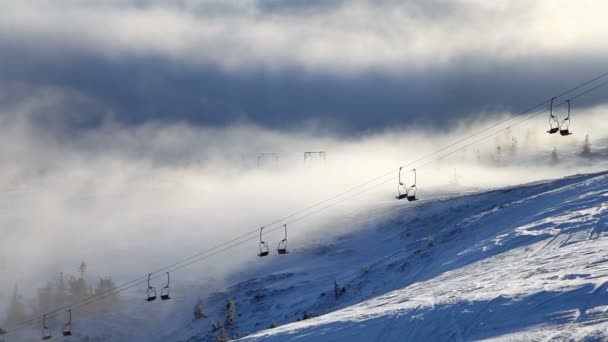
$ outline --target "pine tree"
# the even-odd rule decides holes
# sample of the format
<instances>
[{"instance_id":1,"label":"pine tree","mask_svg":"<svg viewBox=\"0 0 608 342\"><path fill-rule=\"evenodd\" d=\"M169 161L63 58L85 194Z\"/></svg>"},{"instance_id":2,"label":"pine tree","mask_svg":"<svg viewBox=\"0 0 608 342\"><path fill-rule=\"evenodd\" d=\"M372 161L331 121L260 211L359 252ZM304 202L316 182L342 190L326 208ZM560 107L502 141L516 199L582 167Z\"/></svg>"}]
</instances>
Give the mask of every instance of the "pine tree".
<instances>
[{"instance_id":1,"label":"pine tree","mask_svg":"<svg viewBox=\"0 0 608 342\"><path fill-rule=\"evenodd\" d=\"M26 319L26 315L25 306L23 303L22 298L19 292L17 285L15 284L9 307L7 314L7 321L10 323L17 323L22 321Z\"/></svg>"},{"instance_id":2,"label":"pine tree","mask_svg":"<svg viewBox=\"0 0 608 342\"><path fill-rule=\"evenodd\" d=\"M54 288L52 282L47 282L46 286L37 290L37 300L35 304L35 312L46 312L50 309L54 307L54 302L53 304L54 296L53 298L54 292Z\"/></svg>"},{"instance_id":3,"label":"pine tree","mask_svg":"<svg viewBox=\"0 0 608 342\"><path fill-rule=\"evenodd\" d=\"M236 305L235 300L231 299L227 301L226 307L227 311L226 315L225 326L228 327L232 326L235 322L236 318Z\"/></svg>"},{"instance_id":4,"label":"pine tree","mask_svg":"<svg viewBox=\"0 0 608 342\"><path fill-rule=\"evenodd\" d=\"M55 307L62 307L66 304L67 298L67 289L63 273L60 273L57 284L55 288L54 299Z\"/></svg>"},{"instance_id":5,"label":"pine tree","mask_svg":"<svg viewBox=\"0 0 608 342\"><path fill-rule=\"evenodd\" d=\"M203 301L199 298L195 306L194 307L194 312L193 310L194 318L197 320L202 319L207 317L204 312L203 309Z\"/></svg>"},{"instance_id":6,"label":"pine tree","mask_svg":"<svg viewBox=\"0 0 608 342\"><path fill-rule=\"evenodd\" d=\"M589 136L589 134L587 134L584 142L581 154L584 156L587 156L591 154L591 146Z\"/></svg>"},{"instance_id":7,"label":"pine tree","mask_svg":"<svg viewBox=\"0 0 608 342\"><path fill-rule=\"evenodd\" d=\"M217 337L216 341L219 342L226 342L230 340L230 338L229 338L226 330L225 327L221 327L221 329L219 334Z\"/></svg>"},{"instance_id":8,"label":"pine tree","mask_svg":"<svg viewBox=\"0 0 608 342\"><path fill-rule=\"evenodd\" d=\"M518 142L517 138L513 137L512 138L510 149L510 151L509 151L511 155L515 155L517 152L518 146Z\"/></svg>"},{"instance_id":9,"label":"pine tree","mask_svg":"<svg viewBox=\"0 0 608 342\"><path fill-rule=\"evenodd\" d=\"M119 300L119 292L113 292L117 289L115 282L109 277L107 278L100 278L98 283L95 289L90 292L97 296L102 296L103 300L100 302L105 305L111 305Z\"/></svg>"},{"instance_id":10,"label":"pine tree","mask_svg":"<svg viewBox=\"0 0 608 342\"><path fill-rule=\"evenodd\" d=\"M69 279L69 293L72 301L76 301L81 299L92 294L89 291L89 287L85 279L85 274L87 265L83 260L78 268L78 270L80 277L77 279L73 278L73 277Z\"/></svg>"},{"instance_id":11,"label":"pine tree","mask_svg":"<svg viewBox=\"0 0 608 342\"><path fill-rule=\"evenodd\" d=\"M551 154L551 161L552 165L555 165L559 163L559 159L558 154L556 147L555 146Z\"/></svg>"},{"instance_id":12,"label":"pine tree","mask_svg":"<svg viewBox=\"0 0 608 342\"><path fill-rule=\"evenodd\" d=\"M79 270L80 278L83 279L84 279L85 274L87 266L87 265L83 260L79 266Z\"/></svg>"},{"instance_id":13,"label":"pine tree","mask_svg":"<svg viewBox=\"0 0 608 342\"><path fill-rule=\"evenodd\" d=\"M334 283L334 289L335 297L336 301L338 299L345 293L346 289L340 286L336 279Z\"/></svg>"}]
</instances>

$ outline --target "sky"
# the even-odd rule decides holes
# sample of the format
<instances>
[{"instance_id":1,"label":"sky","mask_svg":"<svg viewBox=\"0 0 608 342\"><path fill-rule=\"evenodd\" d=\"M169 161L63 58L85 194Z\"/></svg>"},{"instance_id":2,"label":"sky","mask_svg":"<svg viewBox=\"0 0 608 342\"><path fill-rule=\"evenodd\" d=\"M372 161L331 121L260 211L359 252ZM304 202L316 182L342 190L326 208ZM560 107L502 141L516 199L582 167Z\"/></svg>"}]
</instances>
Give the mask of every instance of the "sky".
<instances>
[{"instance_id":1,"label":"sky","mask_svg":"<svg viewBox=\"0 0 608 342\"><path fill-rule=\"evenodd\" d=\"M351 0L240 0L174 1L140 0L47 1L35 0L13 1L1 0L0 13L0 105L9 106L53 93L64 101L50 121L73 128L96 126L108 118L131 125L155 120L213 126L247 123L275 129L297 131L303 127L350 136L399 127L448 129L462 121L518 111L604 71L607 28L602 19L608 4L592 0L572 2L562 0L514 1L454 0ZM603 97L592 96L579 105L592 106L604 101ZM48 121L50 112L41 115Z\"/></svg>"}]
</instances>

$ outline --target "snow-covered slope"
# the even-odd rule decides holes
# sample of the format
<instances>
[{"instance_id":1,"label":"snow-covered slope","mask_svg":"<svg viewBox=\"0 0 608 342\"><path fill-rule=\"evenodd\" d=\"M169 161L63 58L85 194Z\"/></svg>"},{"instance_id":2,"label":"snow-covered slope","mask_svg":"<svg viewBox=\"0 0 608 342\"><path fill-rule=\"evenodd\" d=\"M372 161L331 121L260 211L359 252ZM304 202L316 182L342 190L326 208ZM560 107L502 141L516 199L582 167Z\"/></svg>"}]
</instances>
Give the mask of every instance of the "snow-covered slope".
<instances>
[{"instance_id":1,"label":"snow-covered slope","mask_svg":"<svg viewBox=\"0 0 608 342\"><path fill-rule=\"evenodd\" d=\"M249 279L210 297L205 306L207 319L184 322L185 326L160 336L161 341L213 341L220 331L211 332L211 320L224 324L227 299L234 299L236 306L235 322L225 330L227 336L245 341L372 341L573 340L602 341L608 338L608 173L568 177L564 179L449 199L438 198L410 203L395 201L383 204L374 210L374 215L361 215L361 229L336 241L319 242L317 246L294 251L286 257L276 256L248 267L237 278ZM338 299L334 292L334 280L346 290Z\"/></svg>"}]
</instances>

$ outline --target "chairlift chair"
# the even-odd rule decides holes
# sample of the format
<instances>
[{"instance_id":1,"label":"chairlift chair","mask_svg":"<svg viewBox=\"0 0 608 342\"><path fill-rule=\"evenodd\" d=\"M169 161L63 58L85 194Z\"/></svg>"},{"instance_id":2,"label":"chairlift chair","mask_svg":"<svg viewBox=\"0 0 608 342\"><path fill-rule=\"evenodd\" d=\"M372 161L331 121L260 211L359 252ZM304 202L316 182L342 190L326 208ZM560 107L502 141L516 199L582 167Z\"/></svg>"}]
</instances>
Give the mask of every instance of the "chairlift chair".
<instances>
[{"instance_id":1,"label":"chairlift chair","mask_svg":"<svg viewBox=\"0 0 608 342\"><path fill-rule=\"evenodd\" d=\"M551 100L550 105L550 109L549 126L550 124L549 130L546 132L550 134L554 134L556 133L560 130L560 126L559 122L557 118L553 113L553 103L555 99L555 97L554 96Z\"/></svg>"},{"instance_id":2,"label":"chairlift chair","mask_svg":"<svg viewBox=\"0 0 608 342\"><path fill-rule=\"evenodd\" d=\"M42 340L48 340L52 338L52 334L51 331L46 324L46 319L47 315L45 314L43 317L42 337Z\"/></svg>"},{"instance_id":3,"label":"chairlift chair","mask_svg":"<svg viewBox=\"0 0 608 342\"><path fill-rule=\"evenodd\" d=\"M267 243L262 240L262 236L264 227L261 227L260 230L260 235L259 252L258 256L261 257L263 257L269 255L269 248Z\"/></svg>"},{"instance_id":4,"label":"chairlift chair","mask_svg":"<svg viewBox=\"0 0 608 342\"><path fill-rule=\"evenodd\" d=\"M565 136L570 135L573 133L569 131L570 119L570 100L566 100L568 110L566 118L562 120L562 122L560 126L560 130L559 131L560 135Z\"/></svg>"},{"instance_id":5,"label":"chairlift chair","mask_svg":"<svg viewBox=\"0 0 608 342\"><path fill-rule=\"evenodd\" d=\"M167 278L167 284L166 286L162 288L160 297L163 301L171 299L170 296L170 277L169 272L166 272Z\"/></svg>"},{"instance_id":6,"label":"chairlift chair","mask_svg":"<svg viewBox=\"0 0 608 342\"><path fill-rule=\"evenodd\" d=\"M62 334L66 337L71 336L72 336L72 310L68 310L68 321L64 326Z\"/></svg>"},{"instance_id":7,"label":"chairlift chair","mask_svg":"<svg viewBox=\"0 0 608 342\"><path fill-rule=\"evenodd\" d=\"M286 254L288 253L287 248L287 226L285 223L284 227L284 231L285 235L284 234L284 239L279 242L278 249L277 248L278 254Z\"/></svg>"},{"instance_id":8,"label":"chairlift chair","mask_svg":"<svg viewBox=\"0 0 608 342\"><path fill-rule=\"evenodd\" d=\"M401 172L403 168L404 167L400 167L399 170L399 176L398 189L398 193L396 197L396 199L400 200L406 198L407 196L407 188L404 182L401 181ZM403 193L402 190L405 189L405 190Z\"/></svg>"},{"instance_id":9,"label":"chairlift chair","mask_svg":"<svg viewBox=\"0 0 608 342\"><path fill-rule=\"evenodd\" d=\"M153 301L156 299L157 295L156 290L155 288L151 286L150 282L151 278L151 272L148 276L147 298L146 300L149 302Z\"/></svg>"},{"instance_id":10,"label":"chairlift chair","mask_svg":"<svg viewBox=\"0 0 608 342\"><path fill-rule=\"evenodd\" d=\"M416 197L417 187L416 183L417 183L416 169L413 169L414 177L414 184L408 188L407 189L405 194L408 201L415 201L419 199Z\"/></svg>"}]
</instances>

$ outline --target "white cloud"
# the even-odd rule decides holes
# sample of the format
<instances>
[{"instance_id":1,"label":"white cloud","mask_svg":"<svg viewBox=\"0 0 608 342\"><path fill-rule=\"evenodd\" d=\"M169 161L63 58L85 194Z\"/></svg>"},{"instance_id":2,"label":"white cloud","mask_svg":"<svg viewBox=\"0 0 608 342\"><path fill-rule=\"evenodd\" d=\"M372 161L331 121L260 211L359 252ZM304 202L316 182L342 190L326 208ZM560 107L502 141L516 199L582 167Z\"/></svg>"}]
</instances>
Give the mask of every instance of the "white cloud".
<instances>
[{"instance_id":1,"label":"white cloud","mask_svg":"<svg viewBox=\"0 0 608 342\"><path fill-rule=\"evenodd\" d=\"M266 1L223 1L137 2L124 0L106 1L49 1L24 0L0 2L0 33L4 38L54 46L68 46L87 49L111 57L147 55L158 55L193 64L208 63L231 69L262 67L274 70L287 66L318 70L350 71L383 68L391 69L436 67L472 56L505 59L516 59L528 56L595 54L605 53L604 37L608 34L608 27L604 25L602 15L608 11L608 3L590 0L570 2L564 0L512 1L459 0L455 1L359 1L336 2L334 6L321 5L305 11L307 5L291 6L286 2L278 10L262 6Z\"/></svg>"}]
</instances>

